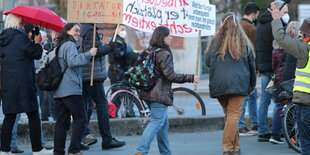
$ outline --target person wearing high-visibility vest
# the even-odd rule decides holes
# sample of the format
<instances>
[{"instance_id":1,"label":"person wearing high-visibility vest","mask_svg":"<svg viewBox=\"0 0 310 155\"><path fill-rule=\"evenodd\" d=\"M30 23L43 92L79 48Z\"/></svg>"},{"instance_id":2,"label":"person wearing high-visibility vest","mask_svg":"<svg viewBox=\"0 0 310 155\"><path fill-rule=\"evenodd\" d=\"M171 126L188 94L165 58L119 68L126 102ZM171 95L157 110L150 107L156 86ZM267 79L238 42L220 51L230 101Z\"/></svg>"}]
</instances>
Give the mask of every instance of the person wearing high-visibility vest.
<instances>
[{"instance_id":1,"label":"person wearing high-visibility vest","mask_svg":"<svg viewBox=\"0 0 310 155\"><path fill-rule=\"evenodd\" d=\"M272 29L274 38L281 47L287 52L297 58L297 66L295 74L295 80L293 92L294 92L293 99L293 103L297 104L297 112L296 110L297 117L298 133L300 134L301 148L301 155L310 155L310 59L309 61L310 55L310 18L306 18L303 22L302 26L300 28L302 35L302 40L292 38L285 34L280 18L285 14L278 10L272 2L271 4L271 9L268 9L271 14L273 18L272 25Z\"/></svg>"}]
</instances>

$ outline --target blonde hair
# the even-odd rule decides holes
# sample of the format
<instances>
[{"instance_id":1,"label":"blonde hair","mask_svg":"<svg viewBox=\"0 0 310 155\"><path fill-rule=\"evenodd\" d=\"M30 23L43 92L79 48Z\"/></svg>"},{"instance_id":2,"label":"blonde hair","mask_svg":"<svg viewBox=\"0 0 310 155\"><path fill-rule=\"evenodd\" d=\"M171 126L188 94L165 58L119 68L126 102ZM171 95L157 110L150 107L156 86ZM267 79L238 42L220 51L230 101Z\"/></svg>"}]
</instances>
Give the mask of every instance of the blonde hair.
<instances>
[{"instance_id":1,"label":"blonde hair","mask_svg":"<svg viewBox=\"0 0 310 155\"><path fill-rule=\"evenodd\" d=\"M291 36L293 38L297 38L299 34L299 29L300 25L299 22L295 21L293 21L289 22L289 23L286 30L286 34Z\"/></svg>"},{"instance_id":2,"label":"blonde hair","mask_svg":"<svg viewBox=\"0 0 310 155\"><path fill-rule=\"evenodd\" d=\"M232 58L236 60L238 60L246 55L247 51L247 48L251 48L254 55L253 45L249 40L245 33L236 20L235 15L232 13L228 13L228 14L222 17L221 24L216 34L213 38L209 47L210 51L211 50L217 54L220 59L224 61L224 57L228 52Z\"/></svg>"},{"instance_id":3,"label":"blonde hair","mask_svg":"<svg viewBox=\"0 0 310 155\"><path fill-rule=\"evenodd\" d=\"M22 18L19 16L11 14L8 14L5 21L5 25L4 27L5 29L12 28L16 28L20 27L20 25L22 22Z\"/></svg>"}]
</instances>

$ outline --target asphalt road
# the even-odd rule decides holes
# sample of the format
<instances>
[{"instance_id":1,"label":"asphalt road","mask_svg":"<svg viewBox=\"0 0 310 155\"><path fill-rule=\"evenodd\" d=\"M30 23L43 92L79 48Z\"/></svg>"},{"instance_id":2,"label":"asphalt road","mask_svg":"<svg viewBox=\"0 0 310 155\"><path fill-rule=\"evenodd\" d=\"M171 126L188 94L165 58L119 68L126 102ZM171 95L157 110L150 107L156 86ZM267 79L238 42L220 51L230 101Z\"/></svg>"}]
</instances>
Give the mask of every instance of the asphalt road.
<instances>
[{"instance_id":1,"label":"asphalt road","mask_svg":"<svg viewBox=\"0 0 310 155\"><path fill-rule=\"evenodd\" d=\"M222 155L221 146L221 141L222 131L212 131L214 132L192 133L175 133L169 134L170 144L173 155ZM241 151L242 155L297 155L299 154L288 148L287 144L280 145L272 144L268 142L257 142L257 136L248 136L246 137L241 137ZM101 145L101 140L96 144L91 146L90 150L81 152L85 155L133 155L138 144L141 136L127 136L123 137L116 137L120 139L127 141L127 145L121 148L114 149L108 150L101 150L100 143ZM148 155L159 155L156 139L155 138L151 145L151 149ZM25 155L31 155L31 149L30 144L26 145L20 145L25 151ZM69 145L67 142L67 146Z\"/></svg>"}]
</instances>

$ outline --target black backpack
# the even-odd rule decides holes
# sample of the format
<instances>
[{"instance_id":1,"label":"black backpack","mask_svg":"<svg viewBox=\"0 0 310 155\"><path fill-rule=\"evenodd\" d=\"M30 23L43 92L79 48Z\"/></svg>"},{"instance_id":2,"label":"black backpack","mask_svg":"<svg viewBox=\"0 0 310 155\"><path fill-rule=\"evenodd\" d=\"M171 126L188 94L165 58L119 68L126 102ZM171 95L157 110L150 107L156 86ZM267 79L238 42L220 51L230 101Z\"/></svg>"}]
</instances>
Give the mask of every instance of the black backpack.
<instances>
[{"instance_id":1,"label":"black backpack","mask_svg":"<svg viewBox=\"0 0 310 155\"><path fill-rule=\"evenodd\" d=\"M43 66L39 71L36 78L36 82L38 86L41 90L52 91L57 89L60 83L67 68L67 66L66 66L64 71L63 72L59 63L58 55L58 51L60 46L57 47L52 50L54 51L49 52L44 58L44 62Z\"/></svg>"},{"instance_id":2,"label":"black backpack","mask_svg":"<svg viewBox=\"0 0 310 155\"><path fill-rule=\"evenodd\" d=\"M139 54L138 58L134 66L130 68L128 72L126 73L129 73L129 80L128 78L129 83L136 87L138 89L144 90L148 90L154 87L160 75L155 65L155 54L160 51L161 51L161 48L157 48L155 49L151 47Z\"/></svg>"}]
</instances>

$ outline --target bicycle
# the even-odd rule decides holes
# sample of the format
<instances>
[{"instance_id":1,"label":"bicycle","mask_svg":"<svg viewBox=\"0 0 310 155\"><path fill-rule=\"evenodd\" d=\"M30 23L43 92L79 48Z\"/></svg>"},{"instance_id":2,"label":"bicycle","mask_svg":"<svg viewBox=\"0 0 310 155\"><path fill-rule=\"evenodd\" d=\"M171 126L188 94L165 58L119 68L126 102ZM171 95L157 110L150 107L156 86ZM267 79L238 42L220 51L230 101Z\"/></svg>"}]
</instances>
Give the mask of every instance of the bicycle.
<instances>
[{"instance_id":1,"label":"bicycle","mask_svg":"<svg viewBox=\"0 0 310 155\"><path fill-rule=\"evenodd\" d=\"M109 101L116 105L118 110L117 111L117 117L121 118L128 117L148 117L150 113L149 104L148 102L139 99L138 94L138 90L128 82L123 81L118 83L114 84L108 89L106 94L109 99ZM198 94L192 90L184 87L177 86L172 88L172 90L174 95L173 108L168 108L168 114L171 116L190 116L188 115L194 116L205 115L206 113L204 102ZM186 100L190 98L192 100Z\"/></svg>"},{"instance_id":2,"label":"bicycle","mask_svg":"<svg viewBox=\"0 0 310 155\"><path fill-rule=\"evenodd\" d=\"M299 153L301 152L300 143L300 138L298 132L296 117L296 105L290 101L285 105L284 106L282 110L282 123L283 131L285 139L288 144L289 148L291 148L295 151Z\"/></svg>"}]
</instances>

